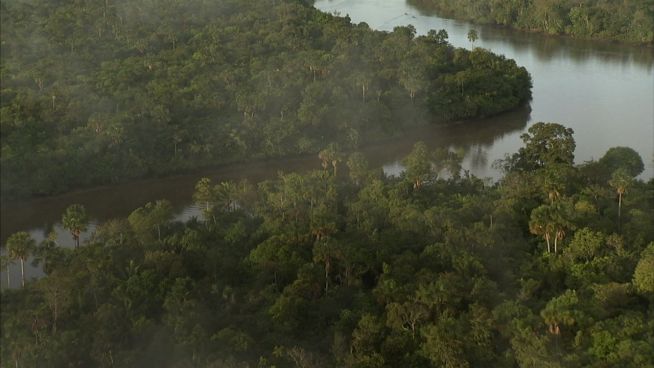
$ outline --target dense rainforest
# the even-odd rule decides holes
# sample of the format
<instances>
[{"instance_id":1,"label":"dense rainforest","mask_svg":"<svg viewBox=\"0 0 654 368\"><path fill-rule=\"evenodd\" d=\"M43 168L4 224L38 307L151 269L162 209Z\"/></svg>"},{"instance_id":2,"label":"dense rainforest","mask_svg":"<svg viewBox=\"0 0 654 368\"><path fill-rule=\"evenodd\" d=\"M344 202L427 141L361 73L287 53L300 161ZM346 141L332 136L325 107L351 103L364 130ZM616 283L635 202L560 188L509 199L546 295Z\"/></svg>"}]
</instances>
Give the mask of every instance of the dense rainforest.
<instances>
[{"instance_id":1,"label":"dense rainforest","mask_svg":"<svg viewBox=\"0 0 654 368\"><path fill-rule=\"evenodd\" d=\"M434 11L443 16L483 23L507 26L522 30L543 32L551 35L564 34L578 38L612 40L645 44L652 44L654 40L654 0L626 0L622 1L606 0L459 0L408 0L409 3L423 9Z\"/></svg>"},{"instance_id":2,"label":"dense rainforest","mask_svg":"<svg viewBox=\"0 0 654 368\"><path fill-rule=\"evenodd\" d=\"M388 138L413 125L481 117L516 108L530 98L531 81L528 72L511 61L481 49L469 51L450 46L445 30L418 37L413 27L399 27L390 33L371 30L366 24L352 24L348 18L323 13L299 0L113 0L99 1L3 0L0 4L2 34L0 71L2 80L0 95L2 198L58 193L78 187L123 181L130 178L161 175L230 162L289 155L316 153L333 141L350 150L375 139Z\"/></svg>"},{"instance_id":3,"label":"dense rainforest","mask_svg":"<svg viewBox=\"0 0 654 368\"><path fill-rule=\"evenodd\" d=\"M263 183L198 181L194 197L204 214L185 223L173 221L170 205L163 199L137 209L127 217L100 224L91 240L73 248L58 247L56 235L36 245L26 232L9 236L7 262L24 262L31 255L47 275L39 280L27 280L22 288L2 291L2 363L18 367L607 367L654 368L654 179L646 183L633 177L644 171L641 157L629 147L613 147L598 161L573 165L575 143L572 130L554 123L536 123L523 135L524 147L500 163L506 176L492 185L461 170L461 157L444 149L430 151L424 143L418 143L404 161L406 169L398 178L367 167L365 156L355 153L346 158L334 144L319 153L315 171L305 174L287 173ZM88 220L83 207L72 204L61 220L75 239Z\"/></svg>"}]
</instances>

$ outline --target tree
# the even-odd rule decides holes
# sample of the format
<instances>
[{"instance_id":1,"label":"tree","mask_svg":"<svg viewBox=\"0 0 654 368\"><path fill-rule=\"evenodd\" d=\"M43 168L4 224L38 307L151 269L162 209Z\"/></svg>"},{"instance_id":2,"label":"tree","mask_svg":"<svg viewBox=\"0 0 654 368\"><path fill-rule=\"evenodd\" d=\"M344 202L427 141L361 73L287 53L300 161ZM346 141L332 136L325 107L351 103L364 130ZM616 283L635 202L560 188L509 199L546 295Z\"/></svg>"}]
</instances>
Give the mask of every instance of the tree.
<instances>
[{"instance_id":1,"label":"tree","mask_svg":"<svg viewBox=\"0 0 654 368\"><path fill-rule=\"evenodd\" d=\"M337 169L338 163L342 162L342 155L340 152L338 144L331 143L324 149L320 151L318 156L322 163L322 166L326 171L329 166L332 166L333 172L333 176L336 177L337 173Z\"/></svg>"},{"instance_id":2,"label":"tree","mask_svg":"<svg viewBox=\"0 0 654 368\"><path fill-rule=\"evenodd\" d=\"M135 232L140 238L142 242L146 242L151 241L151 231L156 230L158 241L162 241L162 235L161 228L171 220L173 215L172 206L168 200L158 200L154 202L149 202L143 207L138 208L129 215L128 220Z\"/></svg>"},{"instance_id":3,"label":"tree","mask_svg":"<svg viewBox=\"0 0 654 368\"><path fill-rule=\"evenodd\" d=\"M417 142L414 146L410 154L404 159L403 163L405 167L405 175L413 184L414 189L419 190L422 186L424 182L430 180L432 176L432 172L430 156L426 144L423 142Z\"/></svg>"},{"instance_id":4,"label":"tree","mask_svg":"<svg viewBox=\"0 0 654 368\"><path fill-rule=\"evenodd\" d=\"M313 248L313 256L314 262L323 262L325 271L325 293L327 293L329 289L330 272L332 268L334 259L336 258L339 251L339 245L333 238L329 237L324 237L324 238L317 240Z\"/></svg>"},{"instance_id":5,"label":"tree","mask_svg":"<svg viewBox=\"0 0 654 368\"><path fill-rule=\"evenodd\" d=\"M563 294L550 300L540 314L546 324L547 324L549 333L558 337L561 333L560 326L573 326L580 319L581 314L577 307L579 302L576 292L573 290L566 290Z\"/></svg>"},{"instance_id":6,"label":"tree","mask_svg":"<svg viewBox=\"0 0 654 368\"><path fill-rule=\"evenodd\" d=\"M413 337L415 338L417 327L418 329L418 324L425 320L429 315L429 311L422 303L408 301L401 304L394 302L386 305L387 325L392 328L410 331Z\"/></svg>"},{"instance_id":7,"label":"tree","mask_svg":"<svg viewBox=\"0 0 654 368\"><path fill-rule=\"evenodd\" d=\"M351 346L352 354L355 358L369 361L371 358L384 360L375 352L379 350L379 345L383 339L383 333L384 327L376 316L372 314L364 314L358 322L357 326L352 333L352 341ZM383 363L378 366L383 366Z\"/></svg>"},{"instance_id":8,"label":"tree","mask_svg":"<svg viewBox=\"0 0 654 368\"><path fill-rule=\"evenodd\" d=\"M235 199L237 191L236 185L231 181L224 181L216 185L213 189L213 194L216 202L220 210L226 212L230 212L236 209L236 203Z\"/></svg>"},{"instance_id":9,"label":"tree","mask_svg":"<svg viewBox=\"0 0 654 368\"><path fill-rule=\"evenodd\" d=\"M365 103L368 90L371 82L373 78L371 72L367 71L360 70L353 72L353 76L355 81L356 86L360 86L361 88L362 102Z\"/></svg>"},{"instance_id":10,"label":"tree","mask_svg":"<svg viewBox=\"0 0 654 368\"><path fill-rule=\"evenodd\" d=\"M466 368L471 366L465 354L465 345L457 332L460 328L458 321L449 314L445 313L438 317L434 324L427 325L423 329L423 334L425 341L422 345L423 354L436 366L448 368Z\"/></svg>"},{"instance_id":11,"label":"tree","mask_svg":"<svg viewBox=\"0 0 654 368\"><path fill-rule=\"evenodd\" d=\"M204 177L197 182L193 196L194 201L203 207L206 215L210 210L210 205L213 201L214 197L211 184L211 179Z\"/></svg>"},{"instance_id":12,"label":"tree","mask_svg":"<svg viewBox=\"0 0 654 368\"><path fill-rule=\"evenodd\" d=\"M588 228L582 228L575 232L574 236L569 246L566 250L566 254L574 260L582 260L585 262L589 262L600 254L605 243L605 235L601 232L595 232Z\"/></svg>"},{"instance_id":13,"label":"tree","mask_svg":"<svg viewBox=\"0 0 654 368\"><path fill-rule=\"evenodd\" d=\"M542 205L531 212L530 220L529 225L529 229L532 234L541 236L545 239L547 246L547 250L549 254L551 252L551 248L550 241L554 235L554 227L551 221L550 207L546 205Z\"/></svg>"},{"instance_id":14,"label":"tree","mask_svg":"<svg viewBox=\"0 0 654 368\"><path fill-rule=\"evenodd\" d=\"M633 284L640 293L654 296L654 243L650 243L648 247L643 251L640 259L635 269L633 277Z\"/></svg>"},{"instance_id":15,"label":"tree","mask_svg":"<svg viewBox=\"0 0 654 368\"><path fill-rule=\"evenodd\" d=\"M7 276L7 288L11 288L10 267L13 263L13 260L7 255L0 255L0 269L5 271Z\"/></svg>"},{"instance_id":16,"label":"tree","mask_svg":"<svg viewBox=\"0 0 654 368\"><path fill-rule=\"evenodd\" d=\"M550 241L554 241L554 253L558 253L558 242L566 237L566 230L574 228L574 224L569 221L572 211L571 204L568 199L549 205L542 205L531 211L529 225L529 229L532 234L542 236L546 241L548 248L548 254L551 250L550 245Z\"/></svg>"},{"instance_id":17,"label":"tree","mask_svg":"<svg viewBox=\"0 0 654 368\"><path fill-rule=\"evenodd\" d=\"M576 145L573 136L573 130L556 123L549 123L537 122L528 129L528 133L521 135L524 145L512 158L512 162L509 169L528 171L542 168L554 164L561 164L570 166L574 164L574 152Z\"/></svg>"},{"instance_id":18,"label":"tree","mask_svg":"<svg viewBox=\"0 0 654 368\"><path fill-rule=\"evenodd\" d=\"M64 253L61 248L58 247L56 231L53 230L48 233L48 235L35 249L33 255L34 257L32 265L37 266L41 265L44 273L48 274L58 266L61 264L64 259Z\"/></svg>"},{"instance_id":19,"label":"tree","mask_svg":"<svg viewBox=\"0 0 654 368\"><path fill-rule=\"evenodd\" d=\"M36 246L35 240L26 232L19 232L14 234L13 234L7 239L6 246L9 258L15 260L20 260L21 268L21 284L23 288L25 285L24 264Z\"/></svg>"},{"instance_id":20,"label":"tree","mask_svg":"<svg viewBox=\"0 0 654 368\"><path fill-rule=\"evenodd\" d=\"M432 171L437 177L445 168L453 178L459 178L462 166L463 155L456 152L451 151L446 148L438 148L431 154Z\"/></svg>"},{"instance_id":21,"label":"tree","mask_svg":"<svg viewBox=\"0 0 654 368\"><path fill-rule=\"evenodd\" d=\"M73 204L66 209L62 217L62 223L64 228L68 230L71 234L75 243L76 247L79 247L81 233L87 230L89 219L85 209L83 205L77 204Z\"/></svg>"},{"instance_id":22,"label":"tree","mask_svg":"<svg viewBox=\"0 0 654 368\"><path fill-rule=\"evenodd\" d=\"M403 62L400 71L400 75L399 79L400 83L409 93L410 98L413 104L416 95L428 87L428 79L423 69L424 67L419 64L414 58L409 58Z\"/></svg>"},{"instance_id":23,"label":"tree","mask_svg":"<svg viewBox=\"0 0 654 368\"><path fill-rule=\"evenodd\" d=\"M355 152L350 155L346 163L349 171L349 176L352 181L357 185L363 185L367 180L369 176L369 171L368 163L364 155L359 152Z\"/></svg>"},{"instance_id":24,"label":"tree","mask_svg":"<svg viewBox=\"0 0 654 368\"><path fill-rule=\"evenodd\" d=\"M632 183L633 179L629 174L626 169L620 168L613 173L608 183L615 190L618 195L618 228L621 229L621 215L622 199L627 190Z\"/></svg>"},{"instance_id":25,"label":"tree","mask_svg":"<svg viewBox=\"0 0 654 368\"><path fill-rule=\"evenodd\" d=\"M552 218L554 226L555 235L554 242L554 253L556 254L558 251L558 242L564 239L568 230L571 230L575 228L575 225L569 220L572 216L572 212L573 210L572 205L569 199L565 199L554 204L554 210L552 213Z\"/></svg>"},{"instance_id":26,"label":"tree","mask_svg":"<svg viewBox=\"0 0 654 368\"><path fill-rule=\"evenodd\" d=\"M478 34L476 30L474 29L470 29L467 35L468 40L474 45L475 42L478 38Z\"/></svg>"},{"instance_id":27,"label":"tree","mask_svg":"<svg viewBox=\"0 0 654 368\"><path fill-rule=\"evenodd\" d=\"M640 155L634 150L628 147L611 147L598 162L611 174L619 169L623 169L630 177L635 177L641 174L644 169L644 164Z\"/></svg>"},{"instance_id":28,"label":"tree","mask_svg":"<svg viewBox=\"0 0 654 368\"><path fill-rule=\"evenodd\" d=\"M437 44L438 45L446 44L449 36L446 30L442 29L438 31L434 30L430 30L426 36L427 40L428 40Z\"/></svg>"}]
</instances>

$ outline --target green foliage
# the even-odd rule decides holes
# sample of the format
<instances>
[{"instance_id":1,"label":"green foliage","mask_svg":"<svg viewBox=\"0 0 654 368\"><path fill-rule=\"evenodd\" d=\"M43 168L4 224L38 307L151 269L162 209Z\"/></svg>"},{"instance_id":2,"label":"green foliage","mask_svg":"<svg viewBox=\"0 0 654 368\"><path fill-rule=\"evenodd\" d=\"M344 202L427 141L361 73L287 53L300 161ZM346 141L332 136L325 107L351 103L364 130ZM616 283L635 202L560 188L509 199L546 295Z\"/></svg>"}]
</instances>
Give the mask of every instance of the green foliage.
<instances>
[{"instance_id":1,"label":"green foliage","mask_svg":"<svg viewBox=\"0 0 654 368\"><path fill-rule=\"evenodd\" d=\"M515 108L529 100L531 84L528 72L513 61L480 49L470 52L448 45L444 30L417 38L412 27L398 27L389 34L351 23L349 18L322 13L301 0L261 0L242 2L232 0L146 1L119 0L92 2L32 0L2 3L3 40L2 44L1 135L2 198L59 193L75 188L186 171L232 162L320 152L331 142L337 142L343 150L352 150L368 142L390 137L414 125L486 116ZM329 164L335 172L342 158L334 157Z\"/></svg>"},{"instance_id":2,"label":"green foliage","mask_svg":"<svg viewBox=\"0 0 654 368\"><path fill-rule=\"evenodd\" d=\"M128 217L128 221L134 232L141 242L145 244L152 242L154 239L153 234L156 230L157 240L162 241L162 227L171 220L173 215L172 210L172 206L168 200L159 200L154 203L150 202L132 212Z\"/></svg>"},{"instance_id":3,"label":"green foliage","mask_svg":"<svg viewBox=\"0 0 654 368\"><path fill-rule=\"evenodd\" d=\"M645 294L654 295L654 244L650 243L650 245L643 251L640 259L634 271L633 282L639 292Z\"/></svg>"},{"instance_id":4,"label":"green foliage","mask_svg":"<svg viewBox=\"0 0 654 368\"><path fill-rule=\"evenodd\" d=\"M573 136L573 130L556 123L545 123L539 122L531 126L526 133L521 136L524 143L524 147L519 149L519 152L512 157L513 165L511 169L526 170L534 170L556 165L572 165L574 161L574 152L576 145Z\"/></svg>"},{"instance_id":5,"label":"green foliage","mask_svg":"<svg viewBox=\"0 0 654 368\"><path fill-rule=\"evenodd\" d=\"M20 261L21 269L21 285L25 287L24 263L36 248L36 243L29 233L25 232L19 232L11 235L6 242L6 252L9 259L14 261L16 260Z\"/></svg>"},{"instance_id":6,"label":"green foliage","mask_svg":"<svg viewBox=\"0 0 654 368\"><path fill-rule=\"evenodd\" d=\"M62 224L65 229L69 230L77 246L79 246L80 237L82 232L86 231L88 225L89 219L85 209L82 205L78 204L73 204L67 208L62 216Z\"/></svg>"},{"instance_id":7,"label":"green foliage","mask_svg":"<svg viewBox=\"0 0 654 368\"><path fill-rule=\"evenodd\" d=\"M586 227L575 232L574 237L571 241L569 247L563 252L574 260L579 260L587 262L591 261L595 257L605 252L605 235L601 232L594 232Z\"/></svg>"},{"instance_id":8,"label":"green foliage","mask_svg":"<svg viewBox=\"0 0 654 368\"><path fill-rule=\"evenodd\" d=\"M259 184L257 188L231 182L216 184L201 178L194 197L208 216L202 221L172 222L171 204L164 200L146 204L124 219L105 221L83 247L60 248L52 236L33 251L34 241L24 232L9 237L5 262L36 256L47 275L26 283L23 289L2 289L1 360L15 366L89 367L179 366L218 367L324 367L569 367L650 367L654 357L653 294L654 240L650 222L654 215L652 184L631 177L621 232L614 220L616 208L609 183L599 174L558 160L562 155L535 148L532 138L521 151L537 152L525 163L538 163L536 170L512 170L497 186L467 175L458 175L458 155L444 150L429 151L425 144L418 144L407 160L407 173L395 178L369 172L360 154L349 160L350 175L334 175L332 162L340 159L335 145L324 155L327 167L303 174L289 173ZM556 251L544 253L542 243L548 236ZM412 190L413 176L421 178L420 190ZM451 171L447 179L437 179L439 171Z\"/></svg>"},{"instance_id":9,"label":"green foliage","mask_svg":"<svg viewBox=\"0 0 654 368\"><path fill-rule=\"evenodd\" d=\"M578 38L589 39L608 39L636 43L651 44L654 40L654 10L648 0L632 0L616 2L609 0L528 0L522 1L500 0L410 0L410 3L421 8L432 10L443 16L473 21L478 23L503 25L526 31L537 31L549 34L563 34Z\"/></svg>"},{"instance_id":10,"label":"green foliage","mask_svg":"<svg viewBox=\"0 0 654 368\"><path fill-rule=\"evenodd\" d=\"M467 36L468 40L473 44L478 38L478 34L476 30L472 29L468 32Z\"/></svg>"},{"instance_id":11,"label":"green foliage","mask_svg":"<svg viewBox=\"0 0 654 368\"><path fill-rule=\"evenodd\" d=\"M644 169L644 165L641 157L636 151L628 147L612 147L605 154L598 162L609 174L615 172L619 169L624 169L629 176L635 177L642 173Z\"/></svg>"}]
</instances>

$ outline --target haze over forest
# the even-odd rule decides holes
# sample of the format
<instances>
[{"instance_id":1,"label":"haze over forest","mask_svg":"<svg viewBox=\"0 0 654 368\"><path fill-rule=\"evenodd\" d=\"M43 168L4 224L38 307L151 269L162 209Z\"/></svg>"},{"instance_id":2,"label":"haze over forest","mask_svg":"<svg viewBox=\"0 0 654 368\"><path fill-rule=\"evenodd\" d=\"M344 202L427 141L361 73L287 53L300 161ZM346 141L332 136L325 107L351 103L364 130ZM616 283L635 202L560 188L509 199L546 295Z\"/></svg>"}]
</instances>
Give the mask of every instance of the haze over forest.
<instances>
[{"instance_id":1,"label":"haze over forest","mask_svg":"<svg viewBox=\"0 0 654 368\"><path fill-rule=\"evenodd\" d=\"M470 135L530 109L533 77L520 63L477 45L480 35L475 25L490 23L566 37L612 40L651 48L654 4L646 0L579 2L560 0L490 1L407 0L407 4L440 16L471 20L467 49L451 46L446 29L419 34L413 25L396 26L390 33L314 7L311 0L60 0L5 0L1 1L0 179L3 208L34 207L32 225L47 222L35 198L66 194L74 198L76 190L133 182L148 177L153 182L173 175L236 170L234 181L211 174L193 183L194 216L180 219L170 197L134 204L126 214L99 223L85 205L72 201L61 212L58 234L53 224L38 227L44 238L37 242L33 228L25 226L2 236L1 365L20 367L428 367L654 367L654 178L639 178L652 159L627 146L608 147L597 160L575 161L578 133L558 122L522 122L519 146L494 164L498 180L478 179L464 165L464 151L447 144L434 146L431 134L411 143L396 175L389 175L362 152L437 126L436 135L455 125ZM315 164L255 181L238 175L239 165L283 161L309 157Z\"/></svg>"}]
</instances>

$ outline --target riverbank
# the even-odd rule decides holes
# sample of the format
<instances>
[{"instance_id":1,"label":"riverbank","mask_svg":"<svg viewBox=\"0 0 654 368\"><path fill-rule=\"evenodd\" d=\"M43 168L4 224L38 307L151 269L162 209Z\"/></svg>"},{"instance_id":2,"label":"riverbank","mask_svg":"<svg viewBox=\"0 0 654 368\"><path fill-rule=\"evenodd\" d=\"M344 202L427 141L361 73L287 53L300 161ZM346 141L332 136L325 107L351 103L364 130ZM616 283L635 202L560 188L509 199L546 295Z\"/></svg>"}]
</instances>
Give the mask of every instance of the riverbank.
<instances>
[{"instance_id":1,"label":"riverbank","mask_svg":"<svg viewBox=\"0 0 654 368\"><path fill-rule=\"evenodd\" d=\"M513 61L485 50L469 51L452 47L442 35L417 36L411 27L400 27L395 33L380 32L322 12L304 3L281 1L270 7L269 1L232 2L226 1L208 2L197 0L182 9L120 1L107 10L100 4L89 4L85 12L68 2L47 5L52 11L30 14L23 3L8 3L3 20L3 76L1 107L3 112L1 175L2 199L61 193L72 189L138 178L166 175L223 163L318 152L334 141L344 149L354 149L372 137L404 130L421 121L444 121L485 117L513 109L529 99L531 84L528 72ZM77 20L71 37L65 37L42 24L58 24L61 15ZM82 25L95 23L95 13L106 13L106 21L99 25L99 32L90 34ZM25 50L23 41L31 37L49 41L43 47ZM160 22L144 22L149 16L169 21L162 40ZM121 21L123 12L132 12L134 19ZM266 38L266 42L252 48L251 41ZM175 19L193 19L189 24L176 24Z\"/></svg>"},{"instance_id":2,"label":"riverbank","mask_svg":"<svg viewBox=\"0 0 654 368\"><path fill-rule=\"evenodd\" d=\"M505 1L492 4L488 1L476 0L407 0L409 4L424 12L447 18L469 21L473 23L500 26L524 32L532 32L552 36L561 36L584 40L619 42L653 48L654 44L654 11L643 1L633 0L621 2L599 1L575 1L559 0L546 3L520 3Z\"/></svg>"},{"instance_id":3,"label":"riverbank","mask_svg":"<svg viewBox=\"0 0 654 368\"><path fill-rule=\"evenodd\" d=\"M164 198L170 200L176 212L183 216L191 216L195 211L191 198L196 182L203 177L208 177L216 182L230 180L237 181L246 179L253 183L276 178L278 172L303 172L320 168L320 161L316 154L284 158L218 166L186 174L169 176L159 179L147 179L83 189L58 195L2 203L1 213L0 240L4 241L9 234L23 230L34 230L34 234L41 234L48 231L48 227L57 226L66 207L74 203L83 204L92 218L100 223L113 218L127 216L134 209L147 203ZM428 125L405 131L396 137L363 146L360 150L368 160L371 167L380 168L390 174L397 174L401 168L398 161L410 151L416 141L423 140L432 148L450 148L465 153L464 168L481 177L497 175L476 163L494 160L479 155L478 147L486 147L502 137L523 130L529 118L530 109L526 108L487 119L470 121L465 124L454 124L447 127ZM69 239L62 228L63 239Z\"/></svg>"},{"instance_id":4,"label":"riverbank","mask_svg":"<svg viewBox=\"0 0 654 368\"><path fill-rule=\"evenodd\" d=\"M465 152L464 167L480 177L499 177L499 173L490 166L493 162L518 149L521 143L520 136L533 121L558 121L575 130L577 163L601 157L612 146L630 146L637 150L646 163L645 172L639 177L644 180L654 177L654 167L647 158L653 156L654 114L650 107L654 96L654 87L651 83L654 64L651 52L636 47L544 37L485 26L475 46L489 49L513 59L531 71L534 86L530 112L520 112L505 114L483 122L463 124L447 134L433 126L407 135L404 140L396 139L364 152L373 166L382 167L388 172L396 172L402 169L399 159L407 154L415 141L422 140L432 144L432 148L447 147ZM217 181L253 177L260 172L258 168L234 173L231 178L210 170L197 177L146 181L103 187L101 191L90 190L80 197L74 192L69 195L50 197L21 202L1 214L3 234L32 229L34 234L40 234L58 223L65 208L72 203L83 203L94 218L103 219L126 216L135 208L151 201L163 198L170 198L179 214L190 214L192 189L200 176L209 176ZM396 26L414 25L419 36L433 29L446 29L450 42L457 47L471 47L466 34L472 26L468 23L420 15L403 0L356 0L343 2L321 1L316 4L322 12L348 14L354 23L365 22L372 28L391 32ZM314 169L320 165L317 157L311 153L305 162L286 166L284 161L262 164L260 169L267 169L273 179L279 170L286 171ZM70 237L62 231L62 237Z\"/></svg>"}]
</instances>

